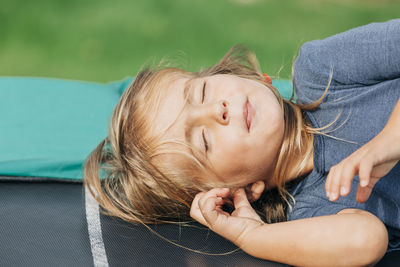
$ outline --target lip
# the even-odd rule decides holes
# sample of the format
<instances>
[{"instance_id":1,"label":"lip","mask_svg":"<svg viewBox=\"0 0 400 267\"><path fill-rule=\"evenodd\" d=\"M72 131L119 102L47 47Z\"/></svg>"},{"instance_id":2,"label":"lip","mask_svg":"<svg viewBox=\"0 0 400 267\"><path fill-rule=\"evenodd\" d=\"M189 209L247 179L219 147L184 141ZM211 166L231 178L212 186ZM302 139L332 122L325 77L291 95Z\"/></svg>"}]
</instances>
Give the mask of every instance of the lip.
<instances>
[{"instance_id":1,"label":"lip","mask_svg":"<svg viewBox=\"0 0 400 267\"><path fill-rule=\"evenodd\" d=\"M245 121L248 131L250 131L252 123L252 121L254 117L254 109L251 104L247 99L245 103L244 102L243 111L244 121Z\"/></svg>"}]
</instances>

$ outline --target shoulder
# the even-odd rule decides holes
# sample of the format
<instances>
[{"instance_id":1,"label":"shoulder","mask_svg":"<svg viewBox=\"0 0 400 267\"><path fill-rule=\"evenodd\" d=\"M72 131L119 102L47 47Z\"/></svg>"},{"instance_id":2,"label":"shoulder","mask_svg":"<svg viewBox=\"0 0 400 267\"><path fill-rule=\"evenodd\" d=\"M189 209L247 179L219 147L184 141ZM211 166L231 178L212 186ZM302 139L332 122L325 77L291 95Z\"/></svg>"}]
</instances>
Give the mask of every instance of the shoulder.
<instances>
[{"instance_id":1,"label":"shoulder","mask_svg":"<svg viewBox=\"0 0 400 267\"><path fill-rule=\"evenodd\" d=\"M300 102L305 103L315 102L321 95L330 81L330 73L331 71L329 59L329 49L322 45L320 40L315 40L303 44L295 61L293 66L294 88L296 94Z\"/></svg>"},{"instance_id":2,"label":"shoulder","mask_svg":"<svg viewBox=\"0 0 400 267\"><path fill-rule=\"evenodd\" d=\"M303 97L301 90L306 90L311 94L310 98L313 99L313 92L318 92L317 95L322 95L317 91L324 90L329 83L330 85L330 90L344 89L367 84L374 84L378 81L385 80L393 76L398 78L398 65L397 56L400 52L398 42L400 39L400 19L397 19L382 23L372 23L345 31L323 39L310 41L302 45L297 58L294 64L294 73L295 89L299 96Z\"/></svg>"}]
</instances>

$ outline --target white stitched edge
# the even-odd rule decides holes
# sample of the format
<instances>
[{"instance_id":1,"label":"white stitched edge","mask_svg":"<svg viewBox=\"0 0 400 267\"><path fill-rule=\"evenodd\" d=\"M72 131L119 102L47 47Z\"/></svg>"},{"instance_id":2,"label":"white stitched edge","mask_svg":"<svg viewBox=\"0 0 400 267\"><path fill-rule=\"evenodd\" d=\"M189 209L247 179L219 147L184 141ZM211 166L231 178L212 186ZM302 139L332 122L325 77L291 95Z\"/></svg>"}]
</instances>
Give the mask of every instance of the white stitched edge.
<instances>
[{"instance_id":1,"label":"white stitched edge","mask_svg":"<svg viewBox=\"0 0 400 267\"><path fill-rule=\"evenodd\" d=\"M105 249L105 246L103 241L102 234L100 218L99 209L99 205L90 193L87 187L85 185L85 200L86 216L88 228L88 232L89 236L93 261L95 267L107 267L109 266Z\"/></svg>"}]
</instances>

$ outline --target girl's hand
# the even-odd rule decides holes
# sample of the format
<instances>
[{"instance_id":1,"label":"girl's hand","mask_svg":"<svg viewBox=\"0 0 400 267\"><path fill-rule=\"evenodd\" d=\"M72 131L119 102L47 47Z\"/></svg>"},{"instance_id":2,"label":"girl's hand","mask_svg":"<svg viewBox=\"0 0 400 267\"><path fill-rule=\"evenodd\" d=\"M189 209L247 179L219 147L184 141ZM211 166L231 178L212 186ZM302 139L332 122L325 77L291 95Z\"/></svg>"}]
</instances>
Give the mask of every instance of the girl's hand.
<instances>
[{"instance_id":1,"label":"girl's hand","mask_svg":"<svg viewBox=\"0 0 400 267\"><path fill-rule=\"evenodd\" d=\"M393 168L400 158L400 140L398 134L384 129L378 135L341 162L331 168L326 181L325 187L327 196L331 201L335 201L341 196L347 196L350 192L352 180L355 175L359 175L360 181L357 192L356 200L361 203L365 202L369 197L375 184Z\"/></svg>"},{"instance_id":2,"label":"girl's hand","mask_svg":"<svg viewBox=\"0 0 400 267\"><path fill-rule=\"evenodd\" d=\"M245 192L243 188L238 189L234 194L234 198L233 198L235 210L230 214L222 210L224 199L228 197L230 192L229 188L216 188L206 192L204 192L197 194L193 201L190 213L191 217L220 235L231 241L240 247L243 243L242 241L248 232L263 225L263 222L251 206L248 200Z\"/></svg>"}]
</instances>

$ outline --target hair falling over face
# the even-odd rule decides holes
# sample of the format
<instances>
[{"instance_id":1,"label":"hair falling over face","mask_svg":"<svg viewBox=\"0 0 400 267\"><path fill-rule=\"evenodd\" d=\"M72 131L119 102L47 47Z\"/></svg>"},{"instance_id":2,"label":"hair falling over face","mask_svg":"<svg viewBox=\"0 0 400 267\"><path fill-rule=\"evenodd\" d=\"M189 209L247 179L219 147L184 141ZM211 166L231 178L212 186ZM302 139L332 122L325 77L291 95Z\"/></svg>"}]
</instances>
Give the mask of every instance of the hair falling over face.
<instances>
[{"instance_id":1,"label":"hair falling over face","mask_svg":"<svg viewBox=\"0 0 400 267\"><path fill-rule=\"evenodd\" d=\"M177 76L196 78L222 74L228 74L260 82L269 88L276 96L282 108L284 116L284 135L273 177L277 187L264 192L259 200L253 203L255 209L267 223L285 221L290 207L291 196L285 188L284 182L289 174L291 163L301 154L303 158L297 169L299 175L312 155L313 134L319 134L321 129L315 129L310 126L303 115L303 110L311 110L320 104L324 95L317 102L307 105L293 103L293 95L291 100L283 99L276 88L265 81L254 54L240 46L235 46L214 66L196 73L191 73L175 68L163 68L159 66L151 69L147 68L139 72L132 83L123 94L114 110L108 129L109 134L87 158L84 168L84 183L107 215L115 216L128 222L145 224L164 223L184 223L192 221L189 214L192 200L197 193L209 190L217 185L206 182L200 177L206 173L214 174L211 167L206 164L204 159L171 147L171 142L162 141L162 133L154 133L152 122L161 99L162 84ZM161 160L164 156L185 158L188 163L183 166L170 161ZM178 143L174 145L189 146L188 144Z\"/></svg>"}]
</instances>

